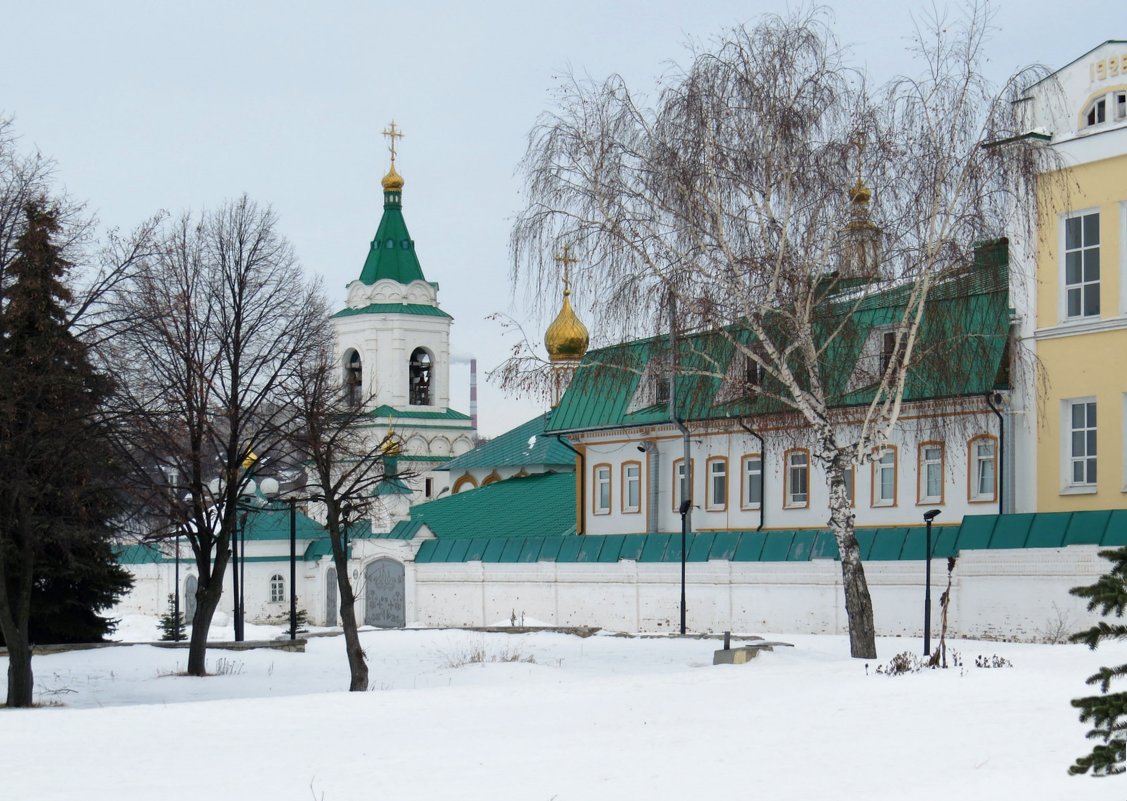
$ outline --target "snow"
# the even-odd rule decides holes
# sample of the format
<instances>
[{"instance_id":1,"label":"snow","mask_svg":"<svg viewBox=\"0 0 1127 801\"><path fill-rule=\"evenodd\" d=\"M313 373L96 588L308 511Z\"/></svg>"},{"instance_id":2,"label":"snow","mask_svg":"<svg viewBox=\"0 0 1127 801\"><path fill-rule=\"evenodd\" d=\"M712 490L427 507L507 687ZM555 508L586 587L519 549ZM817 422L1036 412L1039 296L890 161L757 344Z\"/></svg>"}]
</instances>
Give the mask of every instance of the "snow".
<instances>
[{"instance_id":1,"label":"snow","mask_svg":"<svg viewBox=\"0 0 1127 801\"><path fill-rule=\"evenodd\" d=\"M919 640L881 639L878 662L851 660L844 636L762 635L795 644L738 666L712 666L716 639L598 635L586 638L556 632L508 633L415 629L362 632L374 691L350 695L342 637L310 637L306 652L210 650L208 668L226 672L206 678L180 677L188 653L141 644L38 656L34 660L38 699L53 706L0 712L0 769L5 777L3 798L43 801L78 798L123 801L195 799L423 799L569 801L755 796L783 801L790 799L1107 799L1124 797L1124 780L1067 776L1067 766L1089 747L1069 699L1088 691L1082 681L1100 665L1127 662L1127 646L1117 644L1092 652L1077 646L955 641L965 667L890 677L874 672L900 651L920 651ZM147 639L157 627L152 619L128 617L118 634L126 639ZM1006 657L1013 668L973 668L978 655ZM277 637L279 627L254 627L247 637Z\"/></svg>"},{"instance_id":2,"label":"snow","mask_svg":"<svg viewBox=\"0 0 1127 801\"><path fill-rule=\"evenodd\" d=\"M537 440L537 435L533 435L528 438L527 444L527 451L531 451L535 447Z\"/></svg>"}]
</instances>

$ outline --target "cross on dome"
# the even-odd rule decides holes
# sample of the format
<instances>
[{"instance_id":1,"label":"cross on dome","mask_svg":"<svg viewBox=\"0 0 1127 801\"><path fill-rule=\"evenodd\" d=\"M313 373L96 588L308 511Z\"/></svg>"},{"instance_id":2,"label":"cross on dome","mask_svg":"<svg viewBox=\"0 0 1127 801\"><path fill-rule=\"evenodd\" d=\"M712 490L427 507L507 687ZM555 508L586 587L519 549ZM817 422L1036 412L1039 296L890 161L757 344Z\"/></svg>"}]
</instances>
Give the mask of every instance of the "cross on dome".
<instances>
[{"instance_id":1,"label":"cross on dome","mask_svg":"<svg viewBox=\"0 0 1127 801\"><path fill-rule=\"evenodd\" d=\"M394 167L396 156L396 139L405 137L400 129L397 129L394 119L390 122L389 127L384 129L382 134L389 139L389 146L391 165Z\"/></svg>"}]
</instances>

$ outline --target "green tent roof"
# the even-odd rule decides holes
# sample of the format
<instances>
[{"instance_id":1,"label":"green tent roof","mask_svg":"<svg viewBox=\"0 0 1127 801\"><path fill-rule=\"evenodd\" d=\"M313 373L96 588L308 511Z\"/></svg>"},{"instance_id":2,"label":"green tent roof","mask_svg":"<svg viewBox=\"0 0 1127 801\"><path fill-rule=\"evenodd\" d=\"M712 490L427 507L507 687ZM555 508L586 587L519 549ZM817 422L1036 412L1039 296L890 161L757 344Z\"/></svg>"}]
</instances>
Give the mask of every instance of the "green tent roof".
<instances>
[{"instance_id":1,"label":"green tent roof","mask_svg":"<svg viewBox=\"0 0 1127 801\"><path fill-rule=\"evenodd\" d=\"M1008 297L1008 244L1003 239L977 248L975 264L932 288L928 296L905 386L904 400L911 401L975 395L1006 386L1005 367L1010 328ZM631 408L640 384L646 377L667 374L660 366L670 362L668 337L655 337L591 351L584 357L546 428L550 433L662 423L670 420L667 403ZM873 331L898 323L911 286L899 285L862 297L848 291L826 296L817 326L828 345L822 348L817 368L832 407L844 407L869 403L876 387L850 384ZM737 346L751 343L749 332L733 326L722 331L700 332L678 339L677 415L683 420L709 420L785 412L788 408L771 396L772 380L768 378L761 396L733 399L724 397L725 376L738 352Z\"/></svg>"},{"instance_id":2,"label":"green tent roof","mask_svg":"<svg viewBox=\"0 0 1127 801\"><path fill-rule=\"evenodd\" d=\"M443 411L427 412L404 409L398 409L390 405L383 404L367 412L367 416L373 418L391 418L395 419L402 418L433 420L463 420L467 421L471 419L469 415L449 408Z\"/></svg>"},{"instance_id":3,"label":"green tent roof","mask_svg":"<svg viewBox=\"0 0 1127 801\"><path fill-rule=\"evenodd\" d=\"M575 534L575 473L558 473L548 472L510 479L417 505L411 508L409 521L400 522L385 538L410 538L424 524L439 538L517 537L522 536L559 536Z\"/></svg>"},{"instance_id":4,"label":"green tent roof","mask_svg":"<svg viewBox=\"0 0 1127 801\"><path fill-rule=\"evenodd\" d=\"M450 461L438 469L455 471L477 468L519 467L533 465L547 465L572 466L576 455L554 435L544 435L550 412L538 416L527 422Z\"/></svg>"},{"instance_id":5,"label":"green tent roof","mask_svg":"<svg viewBox=\"0 0 1127 801\"><path fill-rule=\"evenodd\" d=\"M425 280L415 249L415 243L408 232L402 212L401 191L387 191L385 195L384 211L360 276L360 281L369 286L380 280L390 279L401 284L408 284L414 281Z\"/></svg>"}]
</instances>

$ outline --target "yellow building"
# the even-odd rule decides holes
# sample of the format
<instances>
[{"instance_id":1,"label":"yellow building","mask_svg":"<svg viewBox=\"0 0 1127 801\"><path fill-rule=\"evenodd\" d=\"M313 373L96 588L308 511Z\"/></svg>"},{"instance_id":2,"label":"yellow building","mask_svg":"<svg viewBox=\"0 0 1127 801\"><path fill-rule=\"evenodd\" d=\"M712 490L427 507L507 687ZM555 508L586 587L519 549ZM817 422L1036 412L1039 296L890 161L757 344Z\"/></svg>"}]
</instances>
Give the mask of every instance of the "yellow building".
<instances>
[{"instance_id":1,"label":"yellow building","mask_svg":"<svg viewBox=\"0 0 1127 801\"><path fill-rule=\"evenodd\" d=\"M1107 41L1033 87L1026 97L1033 135L1044 135L1059 158L1057 168L1041 177L1035 280L1026 290L1033 338L1045 381L1034 393L1037 413L1035 478L1031 476L1038 511L1071 511L1127 507L1127 306L1127 41Z\"/></svg>"}]
</instances>

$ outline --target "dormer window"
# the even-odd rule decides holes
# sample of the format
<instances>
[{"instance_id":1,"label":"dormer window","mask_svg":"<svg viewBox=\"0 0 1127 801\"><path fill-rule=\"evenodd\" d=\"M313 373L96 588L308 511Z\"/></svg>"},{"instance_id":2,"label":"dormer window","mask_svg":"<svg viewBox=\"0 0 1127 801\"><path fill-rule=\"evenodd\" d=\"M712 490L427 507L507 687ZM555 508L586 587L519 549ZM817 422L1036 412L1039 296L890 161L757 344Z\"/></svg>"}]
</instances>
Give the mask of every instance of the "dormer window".
<instances>
[{"instance_id":1,"label":"dormer window","mask_svg":"<svg viewBox=\"0 0 1127 801\"><path fill-rule=\"evenodd\" d=\"M1121 91L1114 94L1115 120L1121 120L1127 118L1127 91Z\"/></svg>"},{"instance_id":2,"label":"dormer window","mask_svg":"<svg viewBox=\"0 0 1127 801\"><path fill-rule=\"evenodd\" d=\"M668 404L670 400L670 378L667 376L658 376L653 379L654 385L654 403L659 405Z\"/></svg>"},{"instance_id":3,"label":"dormer window","mask_svg":"<svg viewBox=\"0 0 1127 801\"><path fill-rule=\"evenodd\" d=\"M886 331L882 333L880 363L880 376L886 374L892 362L896 348L896 334L892 331Z\"/></svg>"}]
</instances>

